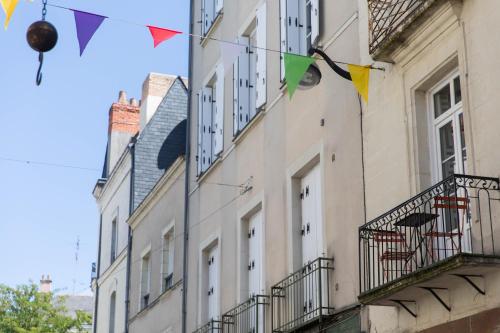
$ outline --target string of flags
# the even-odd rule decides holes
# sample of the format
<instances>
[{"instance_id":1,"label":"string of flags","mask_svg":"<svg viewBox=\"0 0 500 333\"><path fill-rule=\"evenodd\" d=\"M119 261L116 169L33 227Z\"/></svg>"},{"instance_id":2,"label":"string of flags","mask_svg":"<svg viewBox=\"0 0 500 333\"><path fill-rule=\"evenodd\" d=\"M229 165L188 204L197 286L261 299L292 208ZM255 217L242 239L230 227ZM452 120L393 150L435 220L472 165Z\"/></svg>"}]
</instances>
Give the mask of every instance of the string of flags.
<instances>
[{"instance_id":1,"label":"string of flags","mask_svg":"<svg viewBox=\"0 0 500 333\"><path fill-rule=\"evenodd\" d=\"M202 36L170 29L148 25L146 25L152 37L154 49L155 47L179 34L183 34L194 37L205 38L219 42L223 67L225 72L227 73L239 56L245 53L247 47L283 54L285 71L285 78L290 99L291 99L304 75L310 66L318 60L323 60L314 57L288 53L277 50L241 44L237 42L232 42L211 37ZM72 11L74 15L78 42L79 44L80 56L82 56L89 42L105 20L110 18L109 17L93 13L87 12L52 4L47 4L50 6ZM368 103L369 82L371 69L379 69L368 66L363 66L337 61L334 62L347 65L354 86L363 99ZM0 4L6 16L4 27L6 30L19 0L0 0Z\"/></svg>"}]
</instances>

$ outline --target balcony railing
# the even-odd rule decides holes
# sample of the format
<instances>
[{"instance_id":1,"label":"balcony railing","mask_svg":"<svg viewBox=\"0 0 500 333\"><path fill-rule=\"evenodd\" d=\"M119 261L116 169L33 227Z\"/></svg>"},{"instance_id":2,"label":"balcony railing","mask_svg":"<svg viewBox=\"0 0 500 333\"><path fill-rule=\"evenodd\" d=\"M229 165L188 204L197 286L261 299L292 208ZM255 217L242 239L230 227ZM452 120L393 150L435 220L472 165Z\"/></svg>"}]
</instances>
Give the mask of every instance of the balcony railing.
<instances>
[{"instance_id":1,"label":"balcony railing","mask_svg":"<svg viewBox=\"0 0 500 333\"><path fill-rule=\"evenodd\" d=\"M331 291L329 287L331 280L333 268L333 259L325 258L318 258L273 286L271 290L272 306L272 332L289 332L305 326L314 322L320 321L333 314L333 307L331 301Z\"/></svg>"},{"instance_id":2,"label":"balcony railing","mask_svg":"<svg viewBox=\"0 0 500 333\"><path fill-rule=\"evenodd\" d=\"M245 302L232 309L223 315L222 319L223 325L223 333L264 333L266 325L265 318L265 311L269 304L269 296L256 295Z\"/></svg>"},{"instance_id":3,"label":"balcony railing","mask_svg":"<svg viewBox=\"0 0 500 333\"><path fill-rule=\"evenodd\" d=\"M222 332L222 321L216 320L210 320L208 323L194 331L193 333L218 333Z\"/></svg>"},{"instance_id":4,"label":"balcony railing","mask_svg":"<svg viewBox=\"0 0 500 333\"><path fill-rule=\"evenodd\" d=\"M362 294L393 282L425 269L430 269L457 255L491 256L500 254L494 243L500 232L500 225L497 221L500 217L500 200L499 179L461 175L453 175L414 197L397 207L359 228L360 248L360 287Z\"/></svg>"},{"instance_id":5,"label":"balcony railing","mask_svg":"<svg viewBox=\"0 0 500 333\"><path fill-rule=\"evenodd\" d=\"M371 54L375 54L390 41L396 39L401 32L406 28L423 12L433 4L437 0L368 0L370 40L369 38L369 49Z\"/></svg>"}]
</instances>

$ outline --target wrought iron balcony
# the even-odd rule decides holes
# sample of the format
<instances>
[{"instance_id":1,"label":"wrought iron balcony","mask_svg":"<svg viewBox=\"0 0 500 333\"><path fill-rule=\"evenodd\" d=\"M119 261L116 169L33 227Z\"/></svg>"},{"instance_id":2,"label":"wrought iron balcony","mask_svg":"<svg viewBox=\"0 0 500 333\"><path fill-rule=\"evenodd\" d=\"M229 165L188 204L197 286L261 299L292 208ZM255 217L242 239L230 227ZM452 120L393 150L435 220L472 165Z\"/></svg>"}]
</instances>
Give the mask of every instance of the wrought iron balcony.
<instances>
[{"instance_id":1,"label":"wrought iron balcony","mask_svg":"<svg viewBox=\"0 0 500 333\"><path fill-rule=\"evenodd\" d=\"M387 296L387 292L395 292L408 285L415 284L447 271L450 275L457 275L450 271L464 264L484 264L488 261L498 264L500 251L496 246L500 233L500 189L499 179L464 175L453 175L361 227L359 231L360 249L360 301L367 303L375 300L373 295L377 293Z\"/></svg>"},{"instance_id":2,"label":"wrought iron balcony","mask_svg":"<svg viewBox=\"0 0 500 333\"><path fill-rule=\"evenodd\" d=\"M228 333L264 333L266 325L265 318L266 312L265 314L266 309L269 305L269 296L260 295L256 295L245 302L232 309L223 315L222 319L223 325L223 332Z\"/></svg>"},{"instance_id":3,"label":"wrought iron balcony","mask_svg":"<svg viewBox=\"0 0 500 333\"><path fill-rule=\"evenodd\" d=\"M333 314L330 285L333 268L333 259L325 258L319 258L292 274L275 285L271 288L272 308L272 332L290 332L306 326L313 323L322 321Z\"/></svg>"},{"instance_id":4,"label":"wrought iron balcony","mask_svg":"<svg viewBox=\"0 0 500 333\"><path fill-rule=\"evenodd\" d=\"M194 331L193 333L207 333L222 332L222 321L211 319L213 320L211 320L203 326Z\"/></svg>"},{"instance_id":5,"label":"wrought iron balcony","mask_svg":"<svg viewBox=\"0 0 500 333\"><path fill-rule=\"evenodd\" d=\"M369 50L375 59L384 58L384 50L387 54L388 49L395 48L393 42L398 42L404 39L403 33L429 8L439 1L435 0L368 0L369 24Z\"/></svg>"}]
</instances>

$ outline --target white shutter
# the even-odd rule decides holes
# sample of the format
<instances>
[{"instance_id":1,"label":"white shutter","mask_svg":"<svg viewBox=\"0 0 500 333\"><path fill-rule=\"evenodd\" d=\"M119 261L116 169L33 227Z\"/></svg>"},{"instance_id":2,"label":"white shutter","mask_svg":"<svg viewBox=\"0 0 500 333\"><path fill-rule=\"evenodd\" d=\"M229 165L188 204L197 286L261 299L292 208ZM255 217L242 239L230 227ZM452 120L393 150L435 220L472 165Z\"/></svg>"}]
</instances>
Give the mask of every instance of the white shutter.
<instances>
[{"instance_id":1,"label":"white shutter","mask_svg":"<svg viewBox=\"0 0 500 333\"><path fill-rule=\"evenodd\" d=\"M237 59L233 66L233 134L235 137L239 130L239 96L238 98L239 88L238 90L239 80L238 59Z\"/></svg>"},{"instance_id":2,"label":"white shutter","mask_svg":"<svg viewBox=\"0 0 500 333\"><path fill-rule=\"evenodd\" d=\"M203 26L204 26L203 32L205 36L206 35L212 25L215 18L215 5L214 0L202 0L204 4L203 8L204 10Z\"/></svg>"},{"instance_id":3,"label":"white shutter","mask_svg":"<svg viewBox=\"0 0 500 333\"><path fill-rule=\"evenodd\" d=\"M252 216L249 221L248 240L249 248L248 267L249 277L248 275L249 291L249 296L259 295L262 291L261 280L262 265L261 244L262 226L261 211Z\"/></svg>"},{"instance_id":4,"label":"white shutter","mask_svg":"<svg viewBox=\"0 0 500 333\"><path fill-rule=\"evenodd\" d=\"M256 108L258 109L262 107L266 102L267 98L267 86L266 82L267 78L267 53L265 49L267 45L266 38L267 15L266 14L266 1L257 9L256 20L257 23L256 28L257 49L253 50L256 52Z\"/></svg>"},{"instance_id":5,"label":"white shutter","mask_svg":"<svg viewBox=\"0 0 500 333\"><path fill-rule=\"evenodd\" d=\"M249 39L249 122L256 114L256 79L257 51L255 47L252 47L257 44L256 37L256 30L251 35Z\"/></svg>"},{"instance_id":6,"label":"white shutter","mask_svg":"<svg viewBox=\"0 0 500 333\"><path fill-rule=\"evenodd\" d=\"M206 319L210 320L218 317L218 297L219 293L218 288L218 267L219 263L218 252L217 246L214 246L208 253L208 292L207 290L208 298L208 312L207 310L208 318Z\"/></svg>"},{"instance_id":7,"label":"white shutter","mask_svg":"<svg viewBox=\"0 0 500 333\"><path fill-rule=\"evenodd\" d=\"M202 132L203 130L202 139L202 171L206 171L211 164L212 154L212 109L212 87L204 87L203 90L202 113Z\"/></svg>"},{"instance_id":8,"label":"white shutter","mask_svg":"<svg viewBox=\"0 0 500 333\"><path fill-rule=\"evenodd\" d=\"M315 46L317 45L320 33L320 13L319 0L310 0L311 20L311 39L310 37L311 46Z\"/></svg>"},{"instance_id":9,"label":"white shutter","mask_svg":"<svg viewBox=\"0 0 500 333\"><path fill-rule=\"evenodd\" d=\"M249 52L249 37L239 37L239 43L248 46L243 54L239 56L238 63L238 129L239 131L243 129L249 121L250 116L249 111L250 85L249 71L250 69L249 63L250 61Z\"/></svg>"},{"instance_id":10,"label":"white shutter","mask_svg":"<svg viewBox=\"0 0 500 333\"><path fill-rule=\"evenodd\" d=\"M302 0L298 2L298 27L299 31L298 35L299 49L298 53L302 55L306 55L310 46L310 42L311 18L310 16L311 12L310 8L311 8L309 0Z\"/></svg>"},{"instance_id":11,"label":"white shutter","mask_svg":"<svg viewBox=\"0 0 500 333\"><path fill-rule=\"evenodd\" d=\"M300 43L299 36L300 32L299 25L299 9L300 5L304 0L300 1L294 0L287 0L286 26L287 26L287 53L300 54Z\"/></svg>"},{"instance_id":12,"label":"white shutter","mask_svg":"<svg viewBox=\"0 0 500 333\"><path fill-rule=\"evenodd\" d=\"M202 156L203 134L203 90L200 90L198 94L198 120L197 118L198 126L198 136L197 141L198 145L197 156L197 174L199 175L203 172L202 167Z\"/></svg>"},{"instance_id":13,"label":"white shutter","mask_svg":"<svg viewBox=\"0 0 500 333\"><path fill-rule=\"evenodd\" d=\"M216 88L215 104L214 129L213 128L214 135L213 140L214 144L213 151L214 159L222 152L223 148L223 141L224 119L224 81L225 83L224 74L224 69L222 64L219 64L216 70Z\"/></svg>"},{"instance_id":14,"label":"white shutter","mask_svg":"<svg viewBox=\"0 0 500 333\"><path fill-rule=\"evenodd\" d=\"M287 52L287 10L286 8L287 4L287 0L280 0L280 52L281 50L280 57L280 66L281 64L280 71L281 69L280 76L282 82L285 78L284 57L284 53Z\"/></svg>"},{"instance_id":15,"label":"white shutter","mask_svg":"<svg viewBox=\"0 0 500 333\"><path fill-rule=\"evenodd\" d=\"M222 11L223 7L223 0L215 0L215 17Z\"/></svg>"}]
</instances>

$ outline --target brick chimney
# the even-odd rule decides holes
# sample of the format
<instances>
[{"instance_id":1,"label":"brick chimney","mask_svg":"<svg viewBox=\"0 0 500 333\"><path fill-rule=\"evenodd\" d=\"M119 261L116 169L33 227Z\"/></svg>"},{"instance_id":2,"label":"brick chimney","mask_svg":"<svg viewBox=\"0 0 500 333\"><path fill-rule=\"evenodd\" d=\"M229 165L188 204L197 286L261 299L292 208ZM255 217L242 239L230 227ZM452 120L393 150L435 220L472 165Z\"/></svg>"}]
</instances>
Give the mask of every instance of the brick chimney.
<instances>
[{"instance_id":1,"label":"brick chimney","mask_svg":"<svg viewBox=\"0 0 500 333\"><path fill-rule=\"evenodd\" d=\"M109 176L117 162L129 143L131 138L137 134L140 128L140 102L134 99L127 100L126 92L120 90L118 101L112 105L109 111L108 136L107 174Z\"/></svg>"},{"instance_id":2,"label":"brick chimney","mask_svg":"<svg viewBox=\"0 0 500 333\"><path fill-rule=\"evenodd\" d=\"M43 274L40 281L40 292L45 293L50 293L52 288L52 281L49 274L46 277Z\"/></svg>"},{"instance_id":3,"label":"brick chimney","mask_svg":"<svg viewBox=\"0 0 500 333\"><path fill-rule=\"evenodd\" d=\"M168 91L177 78L176 76L164 74L154 73L150 73L143 82L142 91L141 114L140 127L141 131L146 125L156 111L161 102Z\"/></svg>"}]
</instances>

